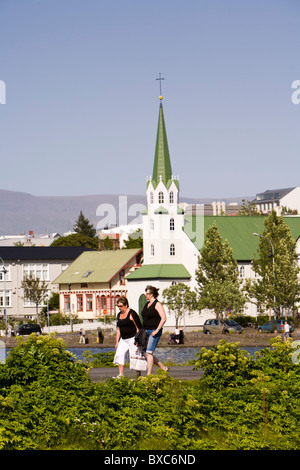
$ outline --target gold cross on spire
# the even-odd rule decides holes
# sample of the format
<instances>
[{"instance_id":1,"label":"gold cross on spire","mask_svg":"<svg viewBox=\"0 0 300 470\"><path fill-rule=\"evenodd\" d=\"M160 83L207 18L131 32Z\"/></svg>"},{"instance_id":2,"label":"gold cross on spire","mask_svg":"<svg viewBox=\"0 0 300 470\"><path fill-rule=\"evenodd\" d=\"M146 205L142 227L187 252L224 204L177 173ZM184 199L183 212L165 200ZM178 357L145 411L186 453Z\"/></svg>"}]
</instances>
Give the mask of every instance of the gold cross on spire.
<instances>
[{"instance_id":1,"label":"gold cross on spire","mask_svg":"<svg viewBox=\"0 0 300 470\"><path fill-rule=\"evenodd\" d=\"M162 77L161 78L161 73L159 73L159 78L156 78L156 80L159 80L160 90L160 94L159 99L161 100L163 99L162 95L161 86L161 81L165 79Z\"/></svg>"}]
</instances>

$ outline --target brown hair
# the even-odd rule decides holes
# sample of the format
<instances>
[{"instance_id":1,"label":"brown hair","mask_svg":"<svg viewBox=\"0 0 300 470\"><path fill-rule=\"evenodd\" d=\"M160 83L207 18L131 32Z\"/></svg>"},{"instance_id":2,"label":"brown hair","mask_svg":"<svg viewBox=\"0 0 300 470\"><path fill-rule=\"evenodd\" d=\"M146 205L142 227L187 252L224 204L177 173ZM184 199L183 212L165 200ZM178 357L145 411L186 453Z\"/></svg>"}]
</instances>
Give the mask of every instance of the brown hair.
<instances>
[{"instance_id":1,"label":"brown hair","mask_svg":"<svg viewBox=\"0 0 300 470\"><path fill-rule=\"evenodd\" d=\"M128 307L129 305L128 299L124 296L123 296L119 297L119 298L117 302L117 304L120 303L123 305Z\"/></svg>"},{"instance_id":2,"label":"brown hair","mask_svg":"<svg viewBox=\"0 0 300 470\"><path fill-rule=\"evenodd\" d=\"M156 299L158 297L159 293L159 288L153 287L155 286L148 285L145 290L145 292L149 291L154 297Z\"/></svg>"}]
</instances>

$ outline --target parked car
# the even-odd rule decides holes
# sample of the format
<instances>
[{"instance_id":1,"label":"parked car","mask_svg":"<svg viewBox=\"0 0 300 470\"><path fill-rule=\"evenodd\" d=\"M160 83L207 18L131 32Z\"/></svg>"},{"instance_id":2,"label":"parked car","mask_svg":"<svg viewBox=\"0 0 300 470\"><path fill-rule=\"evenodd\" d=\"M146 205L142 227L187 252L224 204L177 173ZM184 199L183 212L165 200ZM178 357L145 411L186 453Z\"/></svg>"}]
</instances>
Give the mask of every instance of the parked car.
<instances>
[{"instance_id":1,"label":"parked car","mask_svg":"<svg viewBox=\"0 0 300 470\"><path fill-rule=\"evenodd\" d=\"M203 333L206 334L219 333L221 332L227 334L231 332L233 333L237 333L241 334L243 332L243 328L236 322L233 320L225 319L227 320L221 320L221 325L219 320L217 319L210 319L206 320L203 326Z\"/></svg>"},{"instance_id":2,"label":"parked car","mask_svg":"<svg viewBox=\"0 0 300 470\"><path fill-rule=\"evenodd\" d=\"M23 324L19 326L16 331L16 335L29 335L32 333L37 333L38 335L42 333L41 331L41 327L37 324Z\"/></svg>"},{"instance_id":3,"label":"parked car","mask_svg":"<svg viewBox=\"0 0 300 470\"><path fill-rule=\"evenodd\" d=\"M258 327L258 332L270 332L274 333L283 332L285 319L280 319L274 320L275 319L268 321L264 324ZM292 332L293 331L293 327L291 323L289 321L288 323L290 327L290 332Z\"/></svg>"}]
</instances>

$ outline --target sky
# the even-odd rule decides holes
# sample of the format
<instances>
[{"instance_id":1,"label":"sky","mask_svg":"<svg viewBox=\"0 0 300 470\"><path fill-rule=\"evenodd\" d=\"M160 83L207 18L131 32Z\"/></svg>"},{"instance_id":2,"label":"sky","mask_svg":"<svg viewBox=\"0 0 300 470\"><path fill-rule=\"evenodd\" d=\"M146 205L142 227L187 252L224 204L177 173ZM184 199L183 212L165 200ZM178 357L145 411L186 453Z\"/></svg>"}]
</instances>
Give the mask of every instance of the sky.
<instances>
[{"instance_id":1,"label":"sky","mask_svg":"<svg viewBox=\"0 0 300 470\"><path fill-rule=\"evenodd\" d=\"M180 179L180 195L189 198L225 198L254 195L269 189L300 186L300 105L291 96L298 91L292 88L292 83L300 79L300 2L296 0L26 0L0 0L0 127L1 189L24 192L39 196L73 196L103 194L145 194L147 177L152 174L159 107L159 73L163 77L162 86L163 105L173 174Z\"/></svg>"}]
</instances>

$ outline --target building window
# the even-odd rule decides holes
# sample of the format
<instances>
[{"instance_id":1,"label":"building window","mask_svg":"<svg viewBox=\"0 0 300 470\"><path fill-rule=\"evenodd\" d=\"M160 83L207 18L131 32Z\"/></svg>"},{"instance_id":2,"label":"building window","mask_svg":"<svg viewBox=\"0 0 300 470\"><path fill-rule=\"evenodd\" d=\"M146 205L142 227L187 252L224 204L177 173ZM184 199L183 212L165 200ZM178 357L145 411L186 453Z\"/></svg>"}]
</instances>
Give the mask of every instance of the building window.
<instances>
[{"instance_id":1,"label":"building window","mask_svg":"<svg viewBox=\"0 0 300 470\"><path fill-rule=\"evenodd\" d=\"M9 266L5 266L5 270L6 272L4 275L3 268L3 264L0 269L1 269L0 274L0 281L10 281L10 268Z\"/></svg>"},{"instance_id":2,"label":"building window","mask_svg":"<svg viewBox=\"0 0 300 470\"><path fill-rule=\"evenodd\" d=\"M106 298L103 294L101 297L101 310L105 310L107 306L106 302Z\"/></svg>"},{"instance_id":3,"label":"building window","mask_svg":"<svg viewBox=\"0 0 300 470\"><path fill-rule=\"evenodd\" d=\"M154 231L154 220L152 219L150 219L150 231Z\"/></svg>"},{"instance_id":4,"label":"building window","mask_svg":"<svg viewBox=\"0 0 300 470\"><path fill-rule=\"evenodd\" d=\"M81 295L77 295L77 311L83 311L83 296L80 294Z\"/></svg>"},{"instance_id":5,"label":"building window","mask_svg":"<svg viewBox=\"0 0 300 470\"><path fill-rule=\"evenodd\" d=\"M87 294L86 297L86 310L88 311L92 311L93 309L93 298L92 294Z\"/></svg>"},{"instance_id":6,"label":"building window","mask_svg":"<svg viewBox=\"0 0 300 470\"><path fill-rule=\"evenodd\" d=\"M0 307L3 308L6 306L7 307L11 307L11 299L10 292L7 292L6 290L5 297L4 296L4 291L0 292ZM4 305L4 299L6 299L6 305Z\"/></svg>"},{"instance_id":7,"label":"building window","mask_svg":"<svg viewBox=\"0 0 300 470\"><path fill-rule=\"evenodd\" d=\"M24 280L31 277L34 279L36 279L48 281L50 280L49 275L49 264L24 264L23 267L23 280Z\"/></svg>"},{"instance_id":8,"label":"building window","mask_svg":"<svg viewBox=\"0 0 300 470\"><path fill-rule=\"evenodd\" d=\"M124 269L119 272L119 277L120 285L125 285L125 271Z\"/></svg>"},{"instance_id":9,"label":"building window","mask_svg":"<svg viewBox=\"0 0 300 470\"><path fill-rule=\"evenodd\" d=\"M172 243L170 246L170 256L175 256L175 245Z\"/></svg>"},{"instance_id":10,"label":"building window","mask_svg":"<svg viewBox=\"0 0 300 470\"><path fill-rule=\"evenodd\" d=\"M155 249L153 244L151 244L151 256L154 256L155 254Z\"/></svg>"},{"instance_id":11,"label":"building window","mask_svg":"<svg viewBox=\"0 0 300 470\"><path fill-rule=\"evenodd\" d=\"M244 266L240 266L239 271L239 277L241 278L245 278L245 268Z\"/></svg>"},{"instance_id":12,"label":"building window","mask_svg":"<svg viewBox=\"0 0 300 470\"><path fill-rule=\"evenodd\" d=\"M71 310L70 307L70 295L65 295L64 298L64 309L65 311L69 311Z\"/></svg>"},{"instance_id":13,"label":"building window","mask_svg":"<svg viewBox=\"0 0 300 470\"><path fill-rule=\"evenodd\" d=\"M172 190L169 195L169 200L170 204L173 204L174 202L174 194Z\"/></svg>"},{"instance_id":14,"label":"building window","mask_svg":"<svg viewBox=\"0 0 300 470\"><path fill-rule=\"evenodd\" d=\"M158 201L160 204L164 203L164 193L161 191L160 190L158 197Z\"/></svg>"},{"instance_id":15,"label":"building window","mask_svg":"<svg viewBox=\"0 0 300 470\"><path fill-rule=\"evenodd\" d=\"M151 192L150 195L150 204L153 204L154 200L153 192Z\"/></svg>"},{"instance_id":16,"label":"building window","mask_svg":"<svg viewBox=\"0 0 300 470\"><path fill-rule=\"evenodd\" d=\"M170 221L170 231L174 231L175 229L175 225L174 218L171 218Z\"/></svg>"}]
</instances>

